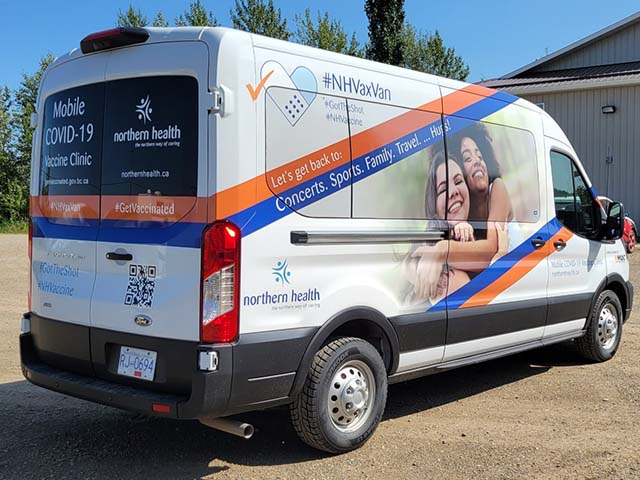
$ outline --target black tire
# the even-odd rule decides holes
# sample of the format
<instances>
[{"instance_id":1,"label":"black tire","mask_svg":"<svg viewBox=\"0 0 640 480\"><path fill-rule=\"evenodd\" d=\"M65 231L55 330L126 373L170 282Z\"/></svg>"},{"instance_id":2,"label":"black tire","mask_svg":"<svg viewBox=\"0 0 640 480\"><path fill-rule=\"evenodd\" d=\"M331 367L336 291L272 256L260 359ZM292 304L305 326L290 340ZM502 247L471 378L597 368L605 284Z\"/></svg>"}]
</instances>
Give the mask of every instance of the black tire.
<instances>
[{"instance_id":1,"label":"black tire","mask_svg":"<svg viewBox=\"0 0 640 480\"><path fill-rule=\"evenodd\" d=\"M614 356L619 346L622 334L623 322L623 314L621 304L617 295L613 291L605 290L598 296L587 320L587 329L584 336L576 340L576 346L580 355L589 360L595 362L603 362L608 360ZM615 324L615 338L610 338L611 332ZM615 317L615 321L605 310L605 309Z\"/></svg>"},{"instance_id":2,"label":"black tire","mask_svg":"<svg viewBox=\"0 0 640 480\"><path fill-rule=\"evenodd\" d=\"M359 448L372 436L382 417L386 403L387 391L387 374L383 361L378 352L370 343L358 338L344 337L332 341L316 352L302 390L291 406L290 412L293 425L299 437L310 446L331 453L344 453ZM375 393L367 397L368 407L360 417L355 417L352 426L358 426L351 431L341 430L335 417L337 408L334 402L331 413L329 409L330 402L336 401L335 388L345 388L360 379L365 379L367 374L375 382ZM361 365L362 372L356 368L355 376L341 385L335 381L334 375L341 375L345 369L352 372L350 365ZM365 380L364 384L370 393L369 386ZM349 429L350 425L345 425L343 429ZM344 423L349 417L342 417ZM356 415L363 410L352 412ZM369 372L362 365L368 366Z\"/></svg>"}]
</instances>

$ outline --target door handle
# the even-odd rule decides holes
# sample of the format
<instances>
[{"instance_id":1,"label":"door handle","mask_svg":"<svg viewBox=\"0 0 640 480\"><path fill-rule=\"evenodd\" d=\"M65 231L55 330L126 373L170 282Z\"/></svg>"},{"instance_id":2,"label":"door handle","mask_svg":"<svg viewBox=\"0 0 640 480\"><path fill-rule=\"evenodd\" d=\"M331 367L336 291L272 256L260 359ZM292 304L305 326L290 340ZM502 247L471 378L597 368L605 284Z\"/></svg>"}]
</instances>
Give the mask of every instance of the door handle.
<instances>
[{"instance_id":1,"label":"door handle","mask_svg":"<svg viewBox=\"0 0 640 480\"><path fill-rule=\"evenodd\" d=\"M532 245L537 249L543 247L546 243L546 241L541 238L538 237L531 240Z\"/></svg>"},{"instance_id":2,"label":"door handle","mask_svg":"<svg viewBox=\"0 0 640 480\"><path fill-rule=\"evenodd\" d=\"M121 261L131 261L133 258L132 254L128 253L108 252L106 253L106 257L108 260Z\"/></svg>"},{"instance_id":3,"label":"door handle","mask_svg":"<svg viewBox=\"0 0 640 480\"><path fill-rule=\"evenodd\" d=\"M562 240L558 240L553 242L553 244L556 249L557 250L561 250L565 248L567 243Z\"/></svg>"}]
</instances>

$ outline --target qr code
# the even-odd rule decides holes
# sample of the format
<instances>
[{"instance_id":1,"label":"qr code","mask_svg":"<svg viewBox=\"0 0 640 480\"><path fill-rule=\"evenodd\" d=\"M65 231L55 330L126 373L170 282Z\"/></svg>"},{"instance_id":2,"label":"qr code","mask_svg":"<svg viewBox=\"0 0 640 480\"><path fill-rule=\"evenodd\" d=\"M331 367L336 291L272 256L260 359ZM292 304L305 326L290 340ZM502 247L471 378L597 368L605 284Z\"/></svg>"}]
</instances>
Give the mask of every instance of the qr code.
<instances>
[{"instance_id":1,"label":"qr code","mask_svg":"<svg viewBox=\"0 0 640 480\"><path fill-rule=\"evenodd\" d=\"M156 265L147 265L129 264L129 276L127 288L124 301L124 305L138 306L150 308L152 304L155 286L156 272Z\"/></svg>"}]
</instances>

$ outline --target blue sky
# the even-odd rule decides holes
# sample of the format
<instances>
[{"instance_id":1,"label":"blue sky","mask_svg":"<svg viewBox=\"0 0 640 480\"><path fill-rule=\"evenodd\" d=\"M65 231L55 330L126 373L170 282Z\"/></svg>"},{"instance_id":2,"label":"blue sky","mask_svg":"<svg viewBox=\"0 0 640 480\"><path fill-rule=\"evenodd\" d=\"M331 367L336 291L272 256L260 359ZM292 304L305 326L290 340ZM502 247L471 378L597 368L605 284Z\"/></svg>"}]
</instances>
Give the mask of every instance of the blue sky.
<instances>
[{"instance_id":1,"label":"blue sky","mask_svg":"<svg viewBox=\"0 0 640 480\"><path fill-rule=\"evenodd\" d=\"M593 0L479 1L465 0L442 2L405 0L406 19L424 32L439 30L447 45L455 48L471 68L470 82L502 75L545 55L545 49L550 53L636 12L639 4L633 0L599 1ZM159 8L166 18L172 20L188 6L190 0L169 0L165 1L137 0L82 1L28 0L2 0L2 29L0 35L0 56L3 60L0 70L0 85L17 86L23 72L32 72L37 68L39 57L48 52L58 55L78 46L80 39L89 33L114 26L118 9L124 10L131 3L152 18ZM363 8L364 0L273 0L293 26L293 17L308 7L312 10L327 10L331 16L339 19L348 31L353 31L363 43L367 37L367 20ZM230 25L229 12L235 0L202 0L224 25Z\"/></svg>"}]
</instances>

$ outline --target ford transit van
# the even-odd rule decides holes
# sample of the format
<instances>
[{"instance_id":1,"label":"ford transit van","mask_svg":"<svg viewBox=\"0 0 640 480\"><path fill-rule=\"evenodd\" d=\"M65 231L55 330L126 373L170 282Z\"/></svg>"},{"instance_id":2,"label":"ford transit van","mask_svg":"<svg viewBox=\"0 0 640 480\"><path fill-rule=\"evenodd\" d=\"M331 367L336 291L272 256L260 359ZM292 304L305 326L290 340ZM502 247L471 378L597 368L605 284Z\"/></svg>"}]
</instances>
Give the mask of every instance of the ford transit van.
<instances>
[{"instance_id":1,"label":"ford transit van","mask_svg":"<svg viewBox=\"0 0 640 480\"><path fill-rule=\"evenodd\" d=\"M65 394L143 414L193 420L249 437L252 427L224 417L288 403L296 432L309 445L332 453L360 447L372 435L383 414L389 384L562 341L572 341L589 361L606 361L616 353L633 298L625 249L621 242L623 207L614 203L605 212L566 135L548 115L530 103L503 92L224 28L119 28L86 36L79 47L58 58L42 76L34 124L30 235L31 278L29 312L24 315L20 339L23 374L32 383Z\"/></svg>"}]
</instances>

